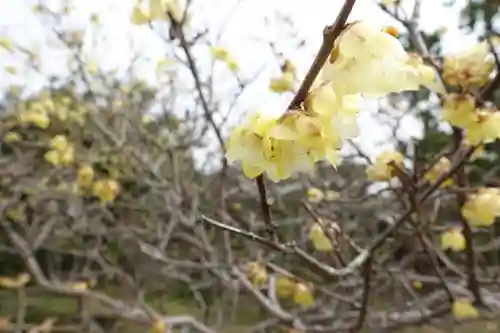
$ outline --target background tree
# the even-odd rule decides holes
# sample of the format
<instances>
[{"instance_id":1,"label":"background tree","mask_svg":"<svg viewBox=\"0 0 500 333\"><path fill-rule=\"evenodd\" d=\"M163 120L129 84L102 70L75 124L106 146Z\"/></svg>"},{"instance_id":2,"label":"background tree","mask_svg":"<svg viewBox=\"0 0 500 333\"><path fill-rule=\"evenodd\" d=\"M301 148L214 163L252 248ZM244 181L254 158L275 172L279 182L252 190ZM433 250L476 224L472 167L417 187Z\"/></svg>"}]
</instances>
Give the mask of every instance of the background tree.
<instances>
[{"instance_id":1,"label":"background tree","mask_svg":"<svg viewBox=\"0 0 500 333\"><path fill-rule=\"evenodd\" d=\"M383 124L390 134L387 143L395 149L379 156L356 139L346 139L343 162L335 168L321 162L312 173L298 173L275 184L262 175L257 181L244 177L238 165L229 165L224 157L226 142L234 123L241 123L245 98L266 100L256 88L263 86L285 106L309 94L311 72L297 64L298 52L313 62L296 23L281 12L269 16L265 29L284 29L284 37L258 41L268 47L273 69L249 71L222 42L223 24L220 31L205 22L207 1L186 1L154 1L132 4L122 16L134 26L133 31L158 48L154 59L142 48L106 62L112 52L105 24L112 12L82 14L79 2L31 3L33 19L38 22L57 70L48 68L44 53L11 37L12 28L0 37L0 51L5 62L2 79L6 87L2 101L0 180L1 191L0 248L0 331L20 331L151 332L352 332L497 330L499 237L495 223L474 224L465 209L499 215L496 193L483 190L499 186L498 141L472 148L465 140L467 134L443 116L450 108L454 96L469 96L479 107L498 112L498 86L495 20L497 8L494 1L470 1L462 6L463 35L477 36L477 45L487 45L484 53L458 53L460 62L443 48L443 32L420 30L422 0L373 2L400 30L399 40L439 74L446 84L447 94L438 95L425 89L390 95L371 104L371 124ZM347 0L337 19L332 15L324 44L342 29L352 6L368 6ZM487 78L469 89L462 85L485 71ZM408 118L414 128L422 127L420 136L407 138ZM454 81L451 73L471 72ZM388 174L385 179L373 177L374 172ZM234 10L246 4L236 0Z\"/></svg>"}]
</instances>

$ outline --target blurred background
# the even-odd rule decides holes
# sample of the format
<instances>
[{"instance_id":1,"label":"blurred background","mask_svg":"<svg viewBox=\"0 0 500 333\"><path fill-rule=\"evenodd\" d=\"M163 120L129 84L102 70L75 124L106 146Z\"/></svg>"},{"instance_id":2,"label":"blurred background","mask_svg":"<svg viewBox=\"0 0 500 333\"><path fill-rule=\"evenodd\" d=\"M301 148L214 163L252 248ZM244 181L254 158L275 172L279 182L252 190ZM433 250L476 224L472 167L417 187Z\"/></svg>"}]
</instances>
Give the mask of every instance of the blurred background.
<instances>
[{"instance_id":1,"label":"blurred background","mask_svg":"<svg viewBox=\"0 0 500 333\"><path fill-rule=\"evenodd\" d=\"M189 0L176 2L178 17L171 13L160 19L140 21L136 0L45 0L0 0L0 198L2 205L0 247L0 332L300 332L293 318L302 318L308 328L303 332L344 332L355 320L364 279L360 273L334 279L303 265L297 257L216 226L218 222L265 236L256 183L243 177L238 165L225 165L223 146L232 128L255 110L277 115L284 111L315 56L322 41L322 29L333 22L344 1L332 0ZM401 152L416 175L449 146L453 136L451 127L440 119L440 99L426 89L366 102L359 117L360 136L345 144L339 170L320 164L312 174L301 174L280 183L267 183L267 198L282 239L295 242L318 260L334 266L346 264L404 211L398 184L371 182L365 175L366 165L387 148ZM445 332L500 331L492 314L471 323L458 323L438 306L420 311L430 300L440 302L447 297L437 290L441 282L415 233L405 229L392 236L376 258L369 318L360 332ZM367 20L382 26L396 26L404 48L440 65L445 56L463 53L481 41L488 41L494 58L500 32L497 16L500 1L358 0L348 21ZM458 213L450 192L440 192L421 209L435 220L425 233L429 244L439 244L439 233L456 223ZM485 266L483 280L491 294L498 292L498 227L477 232L479 265ZM472 187L480 185L499 186L499 144L485 146L482 155L468 164L467 175ZM340 228L338 255L314 252L306 237L312 220L320 219ZM304 307L301 302L285 299L276 307L271 291L280 275L314 290L314 306ZM451 261L456 270L463 272L464 257L435 246L435 260ZM271 83L282 76L284 63L292 63L297 71L293 80L278 88ZM257 261L264 277L264 284L255 283L255 274L248 271ZM495 88L486 97L495 107L500 101ZM460 285L459 274L450 273L448 283ZM414 40L421 38L428 49L426 55ZM200 215L216 221L208 224Z\"/></svg>"}]
</instances>

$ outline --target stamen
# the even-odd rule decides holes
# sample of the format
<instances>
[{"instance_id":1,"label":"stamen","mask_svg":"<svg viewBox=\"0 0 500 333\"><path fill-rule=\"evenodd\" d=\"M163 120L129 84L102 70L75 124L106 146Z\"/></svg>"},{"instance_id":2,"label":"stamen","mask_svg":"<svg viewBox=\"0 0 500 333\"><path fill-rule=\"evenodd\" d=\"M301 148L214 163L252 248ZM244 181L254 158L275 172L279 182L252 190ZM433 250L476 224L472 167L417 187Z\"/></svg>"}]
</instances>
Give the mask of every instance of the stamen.
<instances>
[{"instance_id":1,"label":"stamen","mask_svg":"<svg viewBox=\"0 0 500 333\"><path fill-rule=\"evenodd\" d=\"M399 36L399 33L396 27L392 26L388 26L384 28L383 27L382 31L396 38Z\"/></svg>"}]
</instances>

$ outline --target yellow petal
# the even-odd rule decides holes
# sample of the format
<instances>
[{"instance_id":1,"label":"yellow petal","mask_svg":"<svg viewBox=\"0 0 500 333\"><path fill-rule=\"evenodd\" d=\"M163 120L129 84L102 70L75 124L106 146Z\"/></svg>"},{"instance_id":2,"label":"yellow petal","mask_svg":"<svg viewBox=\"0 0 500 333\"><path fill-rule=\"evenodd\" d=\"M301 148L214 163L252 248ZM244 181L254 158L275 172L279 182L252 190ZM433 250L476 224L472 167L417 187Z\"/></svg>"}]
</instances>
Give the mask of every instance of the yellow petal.
<instances>
[{"instance_id":1,"label":"yellow petal","mask_svg":"<svg viewBox=\"0 0 500 333\"><path fill-rule=\"evenodd\" d=\"M284 298L292 296L295 290L295 284L292 280L285 276L279 275L276 279L276 292L278 297Z\"/></svg>"},{"instance_id":2,"label":"yellow petal","mask_svg":"<svg viewBox=\"0 0 500 333\"><path fill-rule=\"evenodd\" d=\"M452 308L452 312L455 318L459 320L462 319L471 319L478 318L480 314L477 308L473 306L472 302L470 300L466 299L457 299L453 304Z\"/></svg>"},{"instance_id":3,"label":"yellow petal","mask_svg":"<svg viewBox=\"0 0 500 333\"><path fill-rule=\"evenodd\" d=\"M444 232L441 236L441 246L444 250L449 249L456 252L464 250L466 247L466 242L465 237L464 237L460 228L454 228Z\"/></svg>"},{"instance_id":4,"label":"yellow petal","mask_svg":"<svg viewBox=\"0 0 500 333\"><path fill-rule=\"evenodd\" d=\"M328 252L333 250L333 245L331 240L326 236L324 231L322 227L317 223L316 223L311 226L311 228L309 234L309 238L312 242L314 247L317 251L324 252Z\"/></svg>"},{"instance_id":5,"label":"yellow petal","mask_svg":"<svg viewBox=\"0 0 500 333\"><path fill-rule=\"evenodd\" d=\"M313 305L314 305L314 298L311 291L309 287L302 283L299 283L295 285L295 290L293 295L293 299L295 303L304 307L309 307Z\"/></svg>"},{"instance_id":6,"label":"yellow petal","mask_svg":"<svg viewBox=\"0 0 500 333\"><path fill-rule=\"evenodd\" d=\"M164 321L160 320L157 320L151 328L149 332L152 333L167 333L167 327Z\"/></svg>"},{"instance_id":7,"label":"yellow petal","mask_svg":"<svg viewBox=\"0 0 500 333\"><path fill-rule=\"evenodd\" d=\"M309 188L307 192L307 197L310 202L317 203L323 200L325 196L323 192L320 189L316 188Z\"/></svg>"},{"instance_id":8,"label":"yellow petal","mask_svg":"<svg viewBox=\"0 0 500 333\"><path fill-rule=\"evenodd\" d=\"M11 289L18 289L24 286L31 280L30 275L26 273L21 273L23 274L19 274L16 278L2 277L0 277L0 286L4 288Z\"/></svg>"},{"instance_id":9,"label":"yellow petal","mask_svg":"<svg viewBox=\"0 0 500 333\"><path fill-rule=\"evenodd\" d=\"M134 7L132 12L131 19L132 23L136 25L140 25L147 24L150 20L149 16L140 8L137 6L135 7Z\"/></svg>"}]
</instances>

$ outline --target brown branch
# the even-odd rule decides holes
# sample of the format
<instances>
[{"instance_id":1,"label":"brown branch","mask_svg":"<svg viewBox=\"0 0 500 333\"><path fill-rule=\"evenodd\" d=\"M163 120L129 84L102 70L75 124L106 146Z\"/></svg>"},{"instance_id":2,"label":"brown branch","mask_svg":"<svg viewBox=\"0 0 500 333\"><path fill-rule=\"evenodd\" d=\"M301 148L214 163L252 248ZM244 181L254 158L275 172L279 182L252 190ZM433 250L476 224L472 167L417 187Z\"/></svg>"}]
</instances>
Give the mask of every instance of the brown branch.
<instances>
[{"instance_id":1,"label":"brown branch","mask_svg":"<svg viewBox=\"0 0 500 333\"><path fill-rule=\"evenodd\" d=\"M361 331L364 325L365 320L368 313L369 298L370 294L370 289L372 270L371 262L373 257L369 256L366 261L364 265L363 294L361 302L361 307L359 311L359 316L356 324L351 332L355 333Z\"/></svg>"},{"instance_id":2,"label":"brown branch","mask_svg":"<svg viewBox=\"0 0 500 333\"><path fill-rule=\"evenodd\" d=\"M305 100L310 89L332 51L333 50L335 41L343 30L348 17L352 10L356 0L345 0L343 5L333 24L333 25L326 27L323 32L323 42L315 58L301 84L297 92L287 108L289 110L299 106ZM266 196L266 188L263 175L261 174L256 179L256 183L259 191L260 203L264 221L269 229L268 231L273 239L276 239L276 227L272 221L269 207Z\"/></svg>"},{"instance_id":3,"label":"brown branch","mask_svg":"<svg viewBox=\"0 0 500 333\"><path fill-rule=\"evenodd\" d=\"M266 226L266 230L273 241L277 241L278 237L276 232L277 230L277 225L272 220L271 212L270 207L267 200L267 194L264 176L262 174L256 177L256 182L259 194L259 198L262 217Z\"/></svg>"},{"instance_id":4,"label":"brown branch","mask_svg":"<svg viewBox=\"0 0 500 333\"><path fill-rule=\"evenodd\" d=\"M325 27L323 34L323 42L313 62L293 99L289 104L288 109L292 109L298 107L305 100L310 89L332 51L334 47L335 41L342 32L345 26L345 24L352 10L356 0L345 0L343 5L333 25Z\"/></svg>"},{"instance_id":5,"label":"brown branch","mask_svg":"<svg viewBox=\"0 0 500 333\"><path fill-rule=\"evenodd\" d=\"M178 326L191 326L201 332L208 333L217 333L191 316L174 316L170 317L162 316L144 303L140 307L132 306L124 302L114 299L103 293L89 290L75 290L63 284L49 280L44 274L29 245L5 220L0 220L0 224L5 231L9 239L25 262L26 266L38 285L49 291L65 295L78 295L92 298L113 309L123 318L129 319L134 321L150 323L155 320L160 320L165 322L166 326L172 328ZM5 207L0 207L1 213Z\"/></svg>"},{"instance_id":6,"label":"brown branch","mask_svg":"<svg viewBox=\"0 0 500 333\"><path fill-rule=\"evenodd\" d=\"M466 241L466 263L468 279L467 284L473 295L476 303L482 305L484 304L480 291L480 286L477 280L476 273L477 258L474 249L472 228L462 215L461 210L466 200L466 193L462 191L458 191L456 194L457 205L460 212L460 220L463 230L463 234ZM456 183L459 188L467 188L467 177L464 166L461 166L456 173ZM463 139L463 133L461 129L455 128L453 130L453 137L454 149L456 150L460 149Z\"/></svg>"}]
</instances>

